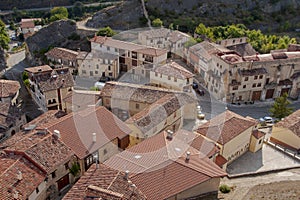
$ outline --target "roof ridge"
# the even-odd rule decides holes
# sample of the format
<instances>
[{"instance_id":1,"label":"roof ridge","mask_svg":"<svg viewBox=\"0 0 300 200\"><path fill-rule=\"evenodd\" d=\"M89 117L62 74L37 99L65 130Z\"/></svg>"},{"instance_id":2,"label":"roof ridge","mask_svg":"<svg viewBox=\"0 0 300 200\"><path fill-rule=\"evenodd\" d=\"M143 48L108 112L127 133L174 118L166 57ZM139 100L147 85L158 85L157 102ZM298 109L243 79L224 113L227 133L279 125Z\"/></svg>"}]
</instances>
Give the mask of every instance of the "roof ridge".
<instances>
[{"instance_id":1,"label":"roof ridge","mask_svg":"<svg viewBox=\"0 0 300 200\"><path fill-rule=\"evenodd\" d=\"M120 173L119 169L118 172L116 175L107 188L107 190L110 190L110 186L111 187L113 183L117 178Z\"/></svg>"},{"instance_id":2,"label":"roof ridge","mask_svg":"<svg viewBox=\"0 0 300 200\"><path fill-rule=\"evenodd\" d=\"M0 178L1 177L8 171L19 161L22 156L20 156L20 157L16 159L16 160L13 164L9 165L9 166L6 170L2 171L4 172L0 174Z\"/></svg>"}]
</instances>

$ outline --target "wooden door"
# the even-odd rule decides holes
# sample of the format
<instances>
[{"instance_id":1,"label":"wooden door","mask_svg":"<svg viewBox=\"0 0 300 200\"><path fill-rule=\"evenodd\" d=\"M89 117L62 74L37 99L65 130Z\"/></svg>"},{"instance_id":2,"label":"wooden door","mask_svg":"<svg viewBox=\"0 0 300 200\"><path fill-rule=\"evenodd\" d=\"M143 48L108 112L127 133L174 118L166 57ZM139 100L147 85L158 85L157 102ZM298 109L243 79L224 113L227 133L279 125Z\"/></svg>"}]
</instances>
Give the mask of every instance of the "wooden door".
<instances>
[{"instance_id":1,"label":"wooden door","mask_svg":"<svg viewBox=\"0 0 300 200\"><path fill-rule=\"evenodd\" d=\"M283 96L284 92L285 93L289 94L289 90L291 89L288 88L283 88L282 87L281 92L280 96Z\"/></svg>"},{"instance_id":2,"label":"wooden door","mask_svg":"<svg viewBox=\"0 0 300 200\"><path fill-rule=\"evenodd\" d=\"M252 95L252 101L260 100L261 95L261 91L254 91Z\"/></svg>"},{"instance_id":3,"label":"wooden door","mask_svg":"<svg viewBox=\"0 0 300 200\"><path fill-rule=\"evenodd\" d=\"M266 93L266 99L270 99L273 98L274 93L275 89L268 89Z\"/></svg>"},{"instance_id":4,"label":"wooden door","mask_svg":"<svg viewBox=\"0 0 300 200\"><path fill-rule=\"evenodd\" d=\"M60 190L62 189L68 185L69 185L69 174L66 175L59 180L57 182L58 187L58 191L62 191Z\"/></svg>"}]
</instances>

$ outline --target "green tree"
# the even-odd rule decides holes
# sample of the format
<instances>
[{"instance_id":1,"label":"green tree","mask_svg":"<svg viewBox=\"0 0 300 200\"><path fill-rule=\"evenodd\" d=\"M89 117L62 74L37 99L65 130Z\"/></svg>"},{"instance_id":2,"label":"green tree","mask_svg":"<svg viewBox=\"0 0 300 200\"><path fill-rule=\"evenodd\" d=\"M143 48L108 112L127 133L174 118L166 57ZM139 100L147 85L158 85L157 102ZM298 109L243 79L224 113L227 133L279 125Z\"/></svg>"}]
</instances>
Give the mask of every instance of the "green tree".
<instances>
[{"instance_id":1,"label":"green tree","mask_svg":"<svg viewBox=\"0 0 300 200\"><path fill-rule=\"evenodd\" d=\"M10 40L9 37L8 33L6 29L5 25L1 19L0 20L0 48L5 49L7 49L8 51L9 47L8 44Z\"/></svg>"},{"instance_id":2,"label":"green tree","mask_svg":"<svg viewBox=\"0 0 300 200\"><path fill-rule=\"evenodd\" d=\"M51 15L50 20L52 22L57 20L66 19L68 18L68 12L67 8L63 7L54 7L50 12Z\"/></svg>"},{"instance_id":3,"label":"green tree","mask_svg":"<svg viewBox=\"0 0 300 200\"><path fill-rule=\"evenodd\" d=\"M190 38L184 45L185 48L187 48L196 44L197 42L194 38Z\"/></svg>"},{"instance_id":4,"label":"green tree","mask_svg":"<svg viewBox=\"0 0 300 200\"><path fill-rule=\"evenodd\" d=\"M72 9L74 17L83 17L85 11L84 8L84 4L81 2L77 1L74 5L74 7Z\"/></svg>"},{"instance_id":5,"label":"green tree","mask_svg":"<svg viewBox=\"0 0 300 200\"><path fill-rule=\"evenodd\" d=\"M99 31L97 33L98 36L106 36L111 37L116 34L108 25L107 27L99 29Z\"/></svg>"},{"instance_id":6,"label":"green tree","mask_svg":"<svg viewBox=\"0 0 300 200\"><path fill-rule=\"evenodd\" d=\"M155 27L162 27L163 25L163 21L161 19L157 18L152 21L152 25Z\"/></svg>"},{"instance_id":7,"label":"green tree","mask_svg":"<svg viewBox=\"0 0 300 200\"><path fill-rule=\"evenodd\" d=\"M289 115L293 112L293 108L289 107L290 103L287 98L288 96L288 94L286 92L283 96L276 98L274 103L270 109L271 115L273 117L279 119L281 119Z\"/></svg>"}]
</instances>

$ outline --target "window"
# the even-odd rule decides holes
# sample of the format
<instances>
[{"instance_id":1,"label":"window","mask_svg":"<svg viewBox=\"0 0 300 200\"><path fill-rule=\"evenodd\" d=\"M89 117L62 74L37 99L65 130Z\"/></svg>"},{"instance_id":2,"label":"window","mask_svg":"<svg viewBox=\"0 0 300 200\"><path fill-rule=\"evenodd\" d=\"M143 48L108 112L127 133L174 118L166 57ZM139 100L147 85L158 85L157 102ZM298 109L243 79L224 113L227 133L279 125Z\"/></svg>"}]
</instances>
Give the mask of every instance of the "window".
<instances>
[{"instance_id":1,"label":"window","mask_svg":"<svg viewBox=\"0 0 300 200\"><path fill-rule=\"evenodd\" d=\"M242 39L240 39L240 42L242 42Z\"/></svg>"},{"instance_id":2,"label":"window","mask_svg":"<svg viewBox=\"0 0 300 200\"><path fill-rule=\"evenodd\" d=\"M171 76L168 76L168 80L171 80Z\"/></svg>"},{"instance_id":3,"label":"window","mask_svg":"<svg viewBox=\"0 0 300 200\"><path fill-rule=\"evenodd\" d=\"M217 63L217 68L219 65L219 63Z\"/></svg>"},{"instance_id":4,"label":"window","mask_svg":"<svg viewBox=\"0 0 300 200\"><path fill-rule=\"evenodd\" d=\"M82 70L82 74L86 74L86 70Z\"/></svg>"},{"instance_id":5,"label":"window","mask_svg":"<svg viewBox=\"0 0 300 200\"><path fill-rule=\"evenodd\" d=\"M233 86L233 90L238 90L238 86Z\"/></svg>"},{"instance_id":6,"label":"window","mask_svg":"<svg viewBox=\"0 0 300 200\"><path fill-rule=\"evenodd\" d=\"M257 87L261 87L261 83L259 83L258 82Z\"/></svg>"},{"instance_id":7,"label":"window","mask_svg":"<svg viewBox=\"0 0 300 200\"><path fill-rule=\"evenodd\" d=\"M95 71L95 74L98 74L98 71Z\"/></svg>"},{"instance_id":8,"label":"window","mask_svg":"<svg viewBox=\"0 0 300 200\"><path fill-rule=\"evenodd\" d=\"M233 43L235 43L235 40L233 40Z\"/></svg>"},{"instance_id":9,"label":"window","mask_svg":"<svg viewBox=\"0 0 300 200\"><path fill-rule=\"evenodd\" d=\"M243 85L243 88L246 88L246 85Z\"/></svg>"},{"instance_id":10,"label":"window","mask_svg":"<svg viewBox=\"0 0 300 200\"><path fill-rule=\"evenodd\" d=\"M259 79L262 79L263 77L263 75L261 75L260 74Z\"/></svg>"},{"instance_id":11,"label":"window","mask_svg":"<svg viewBox=\"0 0 300 200\"><path fill-rule=\"evenodd\" d=\"M107 153L107 149L104 149L103 152L104 155L108 154Z\"/></svg>"},{"instance_id":12,"label":"window","mask_svg":"<svg viewBox=\"0 0 300 200\"><path fill-rule=\"evenodd\" d=\"M256 85L255 82L252 86L253 88L257 86Z\"/></svg>"},{"instance_id":13,"label":"window","mask_svg":"<svg viewBox=\"0 0 300 200\"><path fill-rule=\"evenodd\" d=\"M248 77L244 77L246 78L243 80L248 81Z\"/></svg>"},{"instance_id":14,"label":"window","mask_svg":"<svg viewBox=\"0 0 300 200\"><path fill-rule=\"evenodd\" d=\"M99 69L99 65L97 63L96 68L97 69Z\"/></svg>"},{"instance_id":15,"label":"window","mask_svg":"<svg viewBox=\"0 0 300 200\"><path fill-rule=\"evenodd\" d=\"M51 173L52 178L53 180L56 176L56 171L55 171Z\"/></svg>"},{"instance_id":16,"label":"window","mask_svg":"<svg viewBox=\"0 0 300 200\"><path fill-rule=\"evenodd\" d=\"M115 52L118 52L118 50L119 49L115 48Z\"/></svg>"},{"instance_id":17,"label":"window","mask_svg":"<svg viewBox=\"0 0 300 200\"><path fill-rule=\"evenodd\" d=\"M65 168L65 170L68 170L69 169L68 162L64 164Z\"/></svg>"},{"instance_id":18,"label":"window","mask_svg":"<svg viewBox=\"0 0 300 200\"><path fill-rule=\"evenodd\" d=\"M177 78L175 76L174 78L174 82L177 82Z\"/></svg>"},{"instance_id":19,"label":"window","mask_svg":"<svg viewBox=\"0 0 300 200\"><path fill-rule=\"evenodd\" d=\"M110 51L110 47L107 47L107 51Z\"/></svg>"},{"instance_id":20,"label":"window","mask_svg":"<svg viewBox=\"0 0 300 200\"><path fill-rule=\"evenodd\" d=\"M240 100L242 100L242 95L241 97L240 95L238 100L242 101Z\"/></svg>"},{"instance_id":21,"label":"window","mask_svg":"<svg viewBox=\"0 0 300 200\"><path fill-rule=\"evenodd\" d=\"M258 76L254 76L254 80L258 79Z\"/></svg>"},{"instance_id":22,"label":"window","mask_svg":"<svg viewBox=\"0 0 300 200\"><path fill-rule=\"evenodd\" d=\"M156 71L155 74L156 78L158 75L158 73Z\"/></svg>"},{"instance_id":23,"label":"window","mask_svg":"<svg viewBox=\"0 0 300 200\"><path fill-rule=\"evenodd\" d=\"M37 195L39 192L39 188L37 186L36 191Z\"/></svg>"},{"instance_id":24,"label":"window","mask_svg":"<svg viewBox=\"0 0 300 200\"><path fill-rule=\"evenodd\" d=\"M259 140L259 144L261 144L262 140L263 139Z\"/></svg>"},{"instance_id":25,"label":"window","mask_svg":"<svg viewBox=\"0 0 300 200\"><path fill-rule=\"evenodd\" d=\"M139 109L140 108L139 104L136 104L136 109Z\"/></svg>"},{"instance_id":26,"label":"window","mask_svg":"<svg viewBox=\"0 0 300 200\"><path fill-rule=\"evenodd\" d=\"M142 70L142 74L144 74L144 70Z\"/></svg>"},{"instance_id":27,"label":"window","mask_svg":"<svg viewBox=\"0 0 300 200\"><path fill-rule=\"evenodd\" d=\"M111 76L112 78L113 74L112 72L111 72L109 72L109 76Z\"/></svg>"}]
</instances>

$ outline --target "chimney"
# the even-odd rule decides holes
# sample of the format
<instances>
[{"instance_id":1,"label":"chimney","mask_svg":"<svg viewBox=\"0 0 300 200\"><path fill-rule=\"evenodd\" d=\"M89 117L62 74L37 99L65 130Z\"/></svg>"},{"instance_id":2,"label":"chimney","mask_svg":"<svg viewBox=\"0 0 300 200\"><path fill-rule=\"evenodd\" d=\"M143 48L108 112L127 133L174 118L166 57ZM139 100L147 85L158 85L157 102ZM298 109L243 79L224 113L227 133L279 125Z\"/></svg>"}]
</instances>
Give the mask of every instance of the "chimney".
<instances>
[{"instance_id":1,"label":"chimney","mask_svg":"<svg viewBox=\"0 0 300 200\"><path fill-rule=\"evenodd\" d=\"M188 150L186 153L186 161L187 163L190 159L190 154L191 154Z\"/></svg>"},{"instance_id":2,"label":"chimney","mask_svg":"<svg viewBox=\"0 0 300 200\"><path fill-rule=\"evenodd\" d=\"M17 173L17 180L20 181L21 181L23 177L22 178L22 173L23 172L19 171Z\"/></svg>"},{"instance_id":3,"label":"chimney","mask_svg":"<svg viewBox=\"0 0 300 200\"><path fill-rule=\"evenodd\" d=\"M96 133L92 133L93 144L94 143L96 142Z\"/></svg>"},{"instance_id":4,"label":"chimney","mask_svg":"<svg viewBox=\"0 0 300 200\"><path fill-rule=\"evenodd\" d=\"M13 194L13 198L16 200L19 199L18 192L16 190Z\"/></svg>"},{"instance_id":5,"label":"chimney","mask_svg":"<svg viewBox=\"0 0 300 200\"><path fill-rule=\"evenodd\" d=\"M170 140L174 139L173 138L173 131L169 130L167 130L167 137L166 138Z\"/></svg>"},{"instance_id":6,"label":"chimney","mask_svg":"<svg viewBox=\"0 0 300 200\"><path fill-rule=\"evenodd\" d=\"M125 172L124 179L127 180L128 180L129 174L129 170L126 170Z\"/></svg>"},{"instance_id":7,"label":"chimney","mask_svg":"<svg viewBox=\"0 0 300 200\"><path fill-rule=\"evenodd\" d=\"M59 140L61 138L60 131L56 130L54 130L54 136L56 136Z\"/></svg>"}]
</instances>

